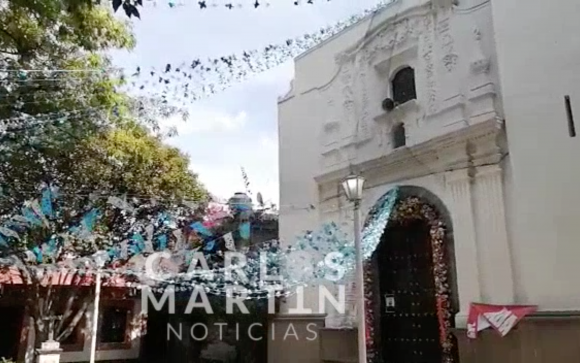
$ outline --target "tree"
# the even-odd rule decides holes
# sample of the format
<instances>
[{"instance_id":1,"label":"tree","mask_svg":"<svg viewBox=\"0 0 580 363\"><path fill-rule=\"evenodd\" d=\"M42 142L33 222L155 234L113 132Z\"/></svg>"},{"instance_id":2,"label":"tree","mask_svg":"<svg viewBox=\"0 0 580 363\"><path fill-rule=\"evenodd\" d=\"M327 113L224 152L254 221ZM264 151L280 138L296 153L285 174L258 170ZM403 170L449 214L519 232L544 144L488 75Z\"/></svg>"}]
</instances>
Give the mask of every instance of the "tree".
<instances>
[{"instance_id":1,"label":"tree","mask_svg":"<svg viewBox=\"0 0 580 363\"><path fill-rule=\"evenodd\" d=\"M179 199L203 199L206 192L190 169L187 157L175 149L165 146L160 138L150 132L153 120L141 125L142 109L135 107L151 101L132 99L118 90L121 81L110 68L110 61L100 54L111 48L131 48L135 41L127 25L117 20L109 9L88 2L75 0L15 0L7 2L0 10L0 117L0 219L11 224L19 238L2 234L2 238L8 242L1 252L16 261L24 279L30 285L27 308L35 323L37 343L45 339L51 330L59 341L72 331L91 299L92 291L71 290L69 294L57 294L51 280L45 284L36 274L39 264L63 264L70 255L94 265L90 256L95 252L126 236L134 230L135 221L127 220L122 211L107 204L106 195L156 196L162 199L156 206L150 206L138 217L142 219L172 206ZM52 186L59 186L60 198L50 199L56 213L44 218L31 209L30 199L40 198L38 193L49 193ZM88 236L82 231L97 209L101 214L94 217L93 230ZM43 319L63 312L62 322L51 326ZM10 218L20 215L24 210L32 220L25 223ZM64 307L56 309L60 298ZM42 72L21 70L49 69ZM166 108L160 112L173 112ZM65 69L71 72L53 71Z\"/></svg>"},{"instance_id":2,"label":"tree","mask_svg":"<svg viewBox=\"0 0 580 363\"><path fill-rule=\"evenodd\" d=\"M54 61L78 56L80 52L97 52L105 49L116 48L131 48L134 44L134 38L127 30L127 25L115 19L114 15L107 9L99 6L93 6L90 2L74 0L13 0L6 3L0 11L0 17L2 21L0 29L0 52L25 65L35 65L49 64L54 67ZM46 54L51 57L45 59Z\"/></svg>"},{"instance_id":3,"label":"tree","mask_svg":"<svg viewBox=\"0 0 580 363\"><path fill-rule=\"evenodd\" d=\"M134 39L127 26L114 18L110 11L101 7L95 7L73 0L17 0L8 2L0 10L0 68L6 71L0 77L0 134L0 169L1 175L0 183L6 194L7 182L18 185L22 195L8 195L5 199L13 200L10 207L16 206L35 191L39 183L53 180L52 167L54 160L75 150L78 143L107 131L110 127L123 122L128 97L116 90L120 81L109 72L110 61L97 53L112 48L130 49L134 44ZM49 69L45 72L28 72L23 70ZM54 70L71 70L66 72Z\"/></svg>"},{"instance_id":4,"label":"tree","mask_svg":"<svg viewBox=\"0 0 580 363\"><path fill-rule=\"evenodd\" d=\"M78 149L66 158L55 159L53 175L68 175L58 180L66 180L59 189L61 198L55 199L46 187L37 203L25 203L23 215L30 220L25 228L14 228L19 235L7 244L4 254L16 259L21 274L31 288L28 297L28 311L35 323L37 342L43 341L51 332L58 341L68 338L80 320L93 298L93 289L70 289L67 294L57 294L51 278L46 284L44 275L39 277L36 273L39 266L46 263L60 265L73 256L76 260L85 258L91 269L96 269L92 255L97 251L110 249L113 245L129 238L135 233L140 232L161 212L170 213L181 213L174 205L181 200L204 200L207 193L190 170L188 158L176 149L163 145L160 140L152 136L141 126L135 125L131 128L120 128L78 145ZM110 206L106 197L120 193L146 200L132 218L127 218L123 210ZM46 325L45 317L61 314L63 319L56 325ZM159 201L152 201L144 196L159 196ZM47 205L56 212L46 212ZM19 214L15 208L9 216ZM92 153L93 158L83 158Z\"/></svg>"}]
</instances>

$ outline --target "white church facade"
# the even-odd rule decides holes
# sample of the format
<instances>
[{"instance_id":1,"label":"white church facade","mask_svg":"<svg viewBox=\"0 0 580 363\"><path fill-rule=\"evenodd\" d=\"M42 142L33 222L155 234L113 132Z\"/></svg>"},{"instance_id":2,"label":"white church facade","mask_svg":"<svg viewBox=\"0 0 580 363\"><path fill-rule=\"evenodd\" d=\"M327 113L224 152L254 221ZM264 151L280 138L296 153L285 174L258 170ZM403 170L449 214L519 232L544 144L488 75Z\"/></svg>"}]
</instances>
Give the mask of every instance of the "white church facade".
<instances>
[{"instance_id":1,"label":"white church facade","mask_svg":"<svg viewBox=\"0 0 580 363\"><path fill-rule=\"evenodd\" d=\"M381 228L375 237L378 246L373 257L365 261L366 313L369 362L419 362L468 362L487 353L483 362L509 361L506 354L521 354L504 347L514 339L543 349L552 330L539 331L537 325L553 326L553 318L573 322L570 311L580 308L580 287L563 287L560 282L573 283L570 274L578 272L567 253L580 252L580 248L567 245L580 224L570 222L563 228L555 221L564 210L578 217L580 212L571 206L559 210L550 202L552 216L542 216L547 224L540 235L551 233L561 243L559 253L546 247L535 236L521 231L540 227L540 214L523 208L542 208L538 201L520 199L543 193L540 181L527 182L525 175L547 180L539 168L544 162L549 169L550 159L542 159L541 143L534 149L526 139L534 132L523 125L523 103L513 107L501 92L516 90L518 85L509 79L510 68L526 67L527 59L512 60L519 46L509 27L508 5L502 2L505 12L499 14L494 1L399 0L295 59L295 76L290 92L279 100L280 240L291 240L303 230L314 230L324 222L336 221L345 232L352 231L353 209L341 189L341 181L354 171L366 178L361 210L366 227ZM538 305L539 312L522 321L510 338L486 336L468 342L465 331L470 304L474 303ZM356 334L336 330L339 322L331 316L299 316L297 320L317 319L322 333L320 346L304 344L297 348L304 362L338 362L357 361L348 347L356 347ZM544 262L554 269L553 282L547 270L538 278L533 277ZM377 225L377 215L386 208L391 208L389 220ZM547 363L548 359L521 355L522 360ZM397 301L393 310L387 312L386 300ZM537 154L534 159L526 158L524 147ZM272 359L271 362L291 362L294 357ZM314 296L306 302L315 309L318 298ZM512 156L512 141L517 143L516 160ZM535 224L531 227L525 218L530 215ZM388 200L397 192L394 207ZM555 259L560 254L564 265L558 265ZM533 19L531 12L519 24ZM559 335L560 343L570 337ZM580 179L578 170L571 176ZM292 320L287 314L279 319ZM521 70L520 77L529 76Z\"/></svg>"}]
</instances>

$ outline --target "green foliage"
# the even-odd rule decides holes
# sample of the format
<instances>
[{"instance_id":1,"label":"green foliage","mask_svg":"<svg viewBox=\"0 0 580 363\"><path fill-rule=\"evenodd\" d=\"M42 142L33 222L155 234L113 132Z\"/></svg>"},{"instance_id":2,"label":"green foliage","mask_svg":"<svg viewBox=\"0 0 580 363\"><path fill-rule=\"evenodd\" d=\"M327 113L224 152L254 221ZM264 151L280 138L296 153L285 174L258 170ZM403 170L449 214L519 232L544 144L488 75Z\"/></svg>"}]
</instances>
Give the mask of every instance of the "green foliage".
<instances>
[{"instance_id":1,"label":"green foliage","mask_svg":"<svg viewBox=\"0 0 580 363\"><path fill-rule=\"evenodd\" d=\"M50 55L49 62L83 52L93 52L113 48L133 48L135 41L131 33L127 31L127 26L117 20L109 10L101 6L93 6L85 1L73 0L11 0L4 5L0 11L0 48L2 53L16 56L25 64L46 55Z\"/></svg>"},{"instance_id":2,"label":"green foliage","mask_svg":"<svg viewBox=\"0 0 580 363\"><path fill-rule=\"evenodd\" d=\"M23 241L17 247L34 247L65 234L78 223L88 208L106 205L106 198L92 199L93 195L118 195L122 194L157 197L174 200L205 198L206 191L189 168L187 156L163 143L157 132L156 119L144 105L153 106L162 116L176 111L165 105L142 99L133 99L117 90L122 81L110 70L111 62L102 54L113 48L132 49L135 40L127 24L116 19L108 4L103 6L84 0L10 0L0 8L0 80L0 216L15 215L26 201L38 198L40 185L58 185L62 196L55 207L60 212L49 225L39 226L21 235ZM22 264L19 269L33 287L26 306L34 320L38 339L43 339L49 331L42 319L56 314L50 294L54 289L40 288L40 280L30 265ZM104 214L95 229L95 234L109 237L115 230L125 230L130 221L118 210L102 208ZM65 242L77 244L79 255L89 255L112 240L98 237L90 239L80 238ZM53 329L64 336L76 325L76 318ZM64 248L49 262L62 261ZM49 69L43 72L20 72L21 69ZM77 307L72 315L77 317L84 309ZM67 301L74 302L78 297L75 291ZM91 298L83 295L80 307ZM135 16L133 10L124 6L125 11ZM78 72L59 72L53 70L69 70Z\"/></svg>"},{"instance_id":3,"label":"green foliage","mask_svg":"<svg viewBox=\"0 0 580 363\"><path fill-rule=\"evenodd\" d=\"M0 207L0 214L18 208L23 202L38 194L38 186L42 183L58 184L66 194L88 194L95 191L104 193L146 195L168 198L199 199L206 194L190 170L186 156L167 146L146 131L160 132L156 122L157 117L170 115L177 111L162 102L148 99L133 99L117 91L120 80L104 70L110 68L110 61L97 53L113 48L132 48L134 39L127 25L116 19L108 8L77 0L15 0L9 2L0 12L0 69L92 69L96 72L30 72L23 76L14 70L0 76L0 120L11 120L5 126L6 132L0 134L0 186L5 194ZM86 198L67 199L68 207L72 209L86 202ZM137 125L144 124L148 129Z\"/></svg>"},{"instance_id":4,"label":"green foliage","mask_svg":"<svg viewBox=\"0 0 580 363\"><path fill-rule=\"evenodd\" d=\"M117 128L90 140L79 149L80 155L86 155L82 149L100 156L79 160L72 172L74 179L79 180L86 190L107 190L114 192L140 196L155 196L159 198L178 200L182 199L191 200L199 200L207 198L207 193L198 181L196 174L190 171L188 157L175 148L163 144L161 140L149 134L144 127L135 124ZM94 174L100 176L96 180Z\"/></svg>"}]
</instances>

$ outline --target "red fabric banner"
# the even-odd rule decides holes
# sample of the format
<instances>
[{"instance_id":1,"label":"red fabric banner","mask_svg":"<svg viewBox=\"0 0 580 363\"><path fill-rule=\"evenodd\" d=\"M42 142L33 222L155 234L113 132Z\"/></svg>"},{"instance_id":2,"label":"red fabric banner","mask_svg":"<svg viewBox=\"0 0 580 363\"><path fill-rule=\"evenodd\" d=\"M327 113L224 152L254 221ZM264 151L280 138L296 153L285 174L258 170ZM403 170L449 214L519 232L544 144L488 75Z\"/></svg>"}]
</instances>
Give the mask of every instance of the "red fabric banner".
<instances>
[{"instance_id":1,"label":"red fabric banner","mask_svg":"<svg viewBox=\"0 0 580 363\"><path fill-rule=\"evenodd\" d=\"M491 327L499 333L502 337L507 335L516 324L525 316L537 310L537 306L517 305L491 305L487 304L471 303L467 323L467 337L473 339L477 337L477 333L487 328Z\"/></svg>"}]
</instances>

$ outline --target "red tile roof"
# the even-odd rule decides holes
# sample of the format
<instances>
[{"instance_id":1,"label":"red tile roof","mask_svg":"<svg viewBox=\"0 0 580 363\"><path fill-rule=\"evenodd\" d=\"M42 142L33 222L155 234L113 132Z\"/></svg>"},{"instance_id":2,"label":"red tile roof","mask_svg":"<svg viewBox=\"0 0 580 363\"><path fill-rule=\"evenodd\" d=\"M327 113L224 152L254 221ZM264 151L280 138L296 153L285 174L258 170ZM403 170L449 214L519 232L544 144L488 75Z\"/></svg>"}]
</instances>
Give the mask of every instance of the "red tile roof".
<instances>
[{"instance_id":1,"label":"red tile roof","mask_svg":"<svg viewBox=\"0 0 580 363\"><path fill-rule=\"evenodd\" d=\"M65 286L89 286L93 284L95 280L95 275L88 273L82 275L73 271L69 271L62 269L61 271L46 272L42 280L42 285ZM25 283L21 273L15 266L0 270L0 285L20 285ZM109 276L103 280L103 286L112 287L127 287L127 280L120 276Z\"/></svg>"}]
</instances>

